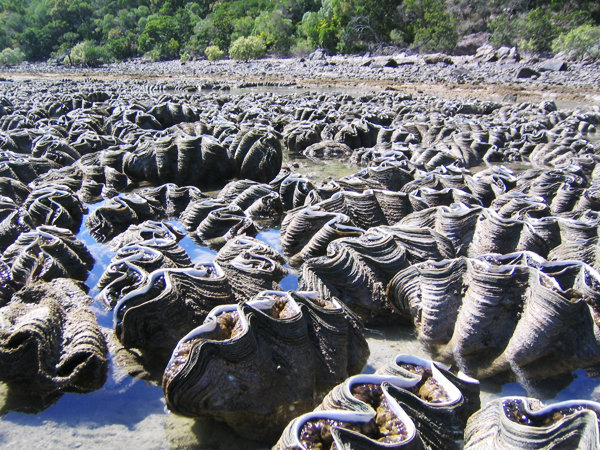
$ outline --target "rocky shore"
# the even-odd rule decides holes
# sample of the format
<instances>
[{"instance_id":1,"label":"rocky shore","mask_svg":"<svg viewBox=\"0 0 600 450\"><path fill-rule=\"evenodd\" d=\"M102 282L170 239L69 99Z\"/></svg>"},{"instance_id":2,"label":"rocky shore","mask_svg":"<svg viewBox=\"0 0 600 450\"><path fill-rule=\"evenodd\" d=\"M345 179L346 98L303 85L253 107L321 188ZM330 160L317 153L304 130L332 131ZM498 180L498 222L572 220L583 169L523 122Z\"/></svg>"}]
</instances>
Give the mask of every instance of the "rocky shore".
<instances>
[{"instance_id":1,"label":"rocky shore","mask_svg":"<svg viewBox=\"0 0 600 450\"><path fill-rule=\"evenodd\" d=\"M154 62L139 58L95 68L74 67L52 63L24 63L18 66L0 69L0 76L6 81L31 78L136 78L165 80L186 78L204 88L273 86L319 88L353 88L367 90L397 90L458 98L478 97L485 100L524 101L557 100L592 103L600 99L600 63L569 62L560 58L544 58L540 56L521 57L514 49L495 49L484 45L475 55L455 56L440 54L410 55L399 53L383 56L364 55L360 56L329 56L317 51L306 57L284 58L267 58L245 62L226 60L215 61L201 60L183 62L178 60Z\"/></svg>"}]
</instances>

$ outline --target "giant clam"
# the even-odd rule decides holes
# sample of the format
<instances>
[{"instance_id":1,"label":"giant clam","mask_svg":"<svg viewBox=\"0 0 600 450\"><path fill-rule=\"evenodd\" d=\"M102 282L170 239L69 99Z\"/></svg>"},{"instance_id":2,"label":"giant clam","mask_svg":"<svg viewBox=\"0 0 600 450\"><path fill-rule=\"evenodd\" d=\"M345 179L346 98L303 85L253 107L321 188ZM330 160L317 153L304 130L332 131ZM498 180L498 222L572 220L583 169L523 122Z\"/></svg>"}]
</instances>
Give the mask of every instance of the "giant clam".
<instances>
[{"instance_id":1,"label":"giant clam","mask_svg":"<svg viewBox=\"0 0 600 450\"><path fill-rule=\"evenodd\" d=\"M545 406L537 399L521 397L505 397L492 401L470 418L465 429L465 449L499 449L584 448L600 448L598 420L600 415L600 404L592 401L576 400L560 402Z\"/></svg>"},{"instance_id":2,"label":"giant clam","mask_svg":"<svg viewBox=\"0 0 600 450\"><path fill-rule=\"evenodd\" d=\"M164 374L163 387L169 409L175 413L193 417L209 415L228 424L244 437L263 439L276 436L287 422L296 414L310 410L326 391L349 375L361 371L369 352L360 325L352 313L335 300L323 300L313 293L265 291L252 300L236 305L218 307L211 311L203 325L191 331L179 341Z\"/></svg>"},{"instance_id":3,"label":"giant clam","mask_svg":"<svg viewBox=\"0 0 600 450\"><path fill-rule=\"evenodd\" d=\"M387 286L394 305L402 312L412 317L420 339L429 349L443 358L456 361L464 372L479 377L487 377L507 371L513 371L523 378L539 378L597 364L600 359L600 345L598 327L596 320L600 281L600 275L591 267L574 261L549 262L531 253L483 256L476 259L461 258L439 261L429 261L414 265L398 273Z\"/></svg>"},{"instance_id":4,"label":"giant clam","mask_svg":"<svg viewBox=\"0 0 600 450\"><path fill-rule=\"evenodd\" d=\"M131 225L127 231L116 237L112 243L117 252L101 276L96 287L101 290L97 298L111 310L123 296L130 291L138 288L146 281L149 274L155 270L166 268L180 268L191 267L192 263L188 255L178 243L182 236L165 222L158 222L148 221L138 225Z\"/></svg>"},{"instance_id":5,"label":"giant clam","mask_svg":"<svg viewBox=\"0 0 600 450\"><path fill-rule=\"evenodd\" d=\"M453 374L445 366L408 355L397 355L391 363L372 374L364 374L352 376L331 390L316 409L291 421L286 428L274 448L310 449L327 447L338 448L428 448L436 449L459 448L468 417L479 408L479 382L461 374Z\"/></svg>"},{"instance_id":6,"label":"giant clam","mask_svg":"<svg viewBox=\"0 0 600 450\"><path fill-rule=\"evenodd\" d=\"M116 336L126 348L136 348L150 355L153 360L162 362L169 357L177 342L190 330L201 324L211 309L218 305L230 303L235 300L226 278L219 266L215 264L205 264L184 268L163 268L155 270L147 275L134 290L128 291L118 300L113 310L113 324Z\"/></svg>"},{"instance_id":7,"label":"giant clam","mask_svg":"<svg viewBox=\"0 0 600 450\"><path fill-rule=\"evenodd\" d=\"M318 291L324 298L334 297L338 298L368 324L387 322L397 313L385 294L385 287L393 275L407 266L405 247L396 242L393 235L373 229L365 234L361 233L356 237L337 238L327 246L327 255L308 259L302 266L301 288Z\"/></svg>"},{"instance_id":8,"label":"giant clam","mask_svg":"<svg viewBox=\"0 0 600 450\"><path fill-rule=\"evenodd\" d=\"M9 246L2 254L2 261L10 267L13 280L20 285L24 285L32 281L39 280L49 281L55 278L70 277L81 281L85 280L94 263L94 259L85 245L74 236L69 230L52 226L43 225L31 231L21 233L14 243Z\"/></svg>"},{"instance_id":9,"label":"giant clam","mask_svg":"<svg viewBox=\"0 0 600 450\"><path fill-rule=\"evenodd\" d=\"M40 189L36 189L31 192L25 201L23 206L27 211L34 225L52 225L57 227L66 228L74 233L78 231L81 225L82 219L85 209L81 201L67 188L59 186L54 186Z\"/></svg>"},{"instance_id":10,"label":"giant clam","mask_svg":"<svg viewBox=\"0 0 600 450\"><path fill-rule=\"evenodd\" d=\"M284 267L285 261L281 255L267 244L253 238L245 236L238 236L228 242L220 249L215 258L215 263L219 264L226 276L237 301L249 300L261 291L268 290L277 290L279 287L278 283L288 274L288 270Z\"/></svg>"},{"instance_id":11,"label":"giant clam","mask_svg":"<svg viewBox=\"0 0 600 450\"><path fill-rule=\"evenodd\" d=\"M0 176L10 178L23 183L28 183L32 181L42 174L60 166L53 161L48 160L44 158L37 158L11 152L7 151L0 151Z\"/></svg>"},{"instance_id":12,"label":"giant clam","mask_svg":"<svg viewBox=\"0 0 600 450\"><path fill-rule=\"evenodd\" d=\"M290 153L301 153L313 144L315 144L321 141L320 131L324 127L321 124L308 121L302 122L292 122L284 127L283 132L283 138L285 147L289 150Z\"/></svg>"},{"instance_id":13,"label":"giant clam","mask_svg":"<svg viewBox=\"0 0 600 450\"><path fill-rule=\"evenodd\" d=\"M104 204L87 217L85 224L94 238L100 242L108 240L125 230L131 224L139 223L148 220L154 219L157 211L156 207L150 203L144 198L137 194L131 194L107 200Z\"/></svg>"},{"instance_id":14,"label":"giant clam","mask_svg":"<svg viewBox=\"0 0 600 450\"><path fill-rule=\"evenodd\" d=\"M245 178L261 182L268 182L274 178L280 170L282 161L282 151L281 144L277 136L269 130L257 128L242 130L238 133L228 149L229 158L234 162L235 168L235 173L241 178Z\"/></svg>"},{"instance_id":15,"label":"giant clam","mask_svg":"<svg viewBox=\"0 0 600 450\"><path fill-rule=\"evenodd\" d=\"M89 392L99 389L105 382L108 370L107 351L105 340L99 328L95 317L89 306L92 301L76 282L66 279L57 279L50 282L38 281L28 285L14 295L9 302L0 308L0 377L3 381L14 382L27 381L33 389L48 390L59 389L64 392Z\"/></svg>"},{"instance_id":16,"label":"giant clam","mask_svg":"<svg viewBox=\"0 0 600 450\"><path fill-rule=\"evenodd\" d=\"M134 180L143 180L155 183L175 183L179 185L191 185L200 187L213 185L233 177L236 173L236 169L231 158L227 157L226 149L212 136L205 135L203 136L167 137L160 140L155 144L148 142L126 155L123 164L123 172Z\"/></svg>"},{"instance_id":17,"label":"giant clam","mask_svg":"<svg viewBox=\"0 0 600 450\"><path fill-rule=\"evenodd\" d=\"M190 202L182 213L180 218L187 230L193 233L198 239L217 246L223 245L226 241L239 234L254 234L257 228L267 228L277 223L283 212L283 206L279 194L272 189L269 185L256 183L249 180L241 180L227 184L215 199L206 199Z\"/></svg>"}]
</instances>

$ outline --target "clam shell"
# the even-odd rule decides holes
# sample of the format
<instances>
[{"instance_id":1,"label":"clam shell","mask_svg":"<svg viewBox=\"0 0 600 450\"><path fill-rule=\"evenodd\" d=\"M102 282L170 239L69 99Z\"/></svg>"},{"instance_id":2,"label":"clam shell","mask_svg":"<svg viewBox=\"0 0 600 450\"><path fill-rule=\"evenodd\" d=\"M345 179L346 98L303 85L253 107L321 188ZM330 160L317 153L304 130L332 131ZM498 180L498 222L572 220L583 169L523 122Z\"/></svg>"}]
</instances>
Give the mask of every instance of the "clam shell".
<instances>
[{"instance_id":1,"label":"clam shell","mask_svg":"<svg viewBox=\"0 0 600 450\"><path fill-rule=\"evenodd\" d=\"M69 229L73 233L79 232L85 207L77 197L67 188L58 186L33 190L25 201L23 206L27 211L32 221L36 225L52 225L57 227Z\"/></svg>"},{"instance_id":2,"label":"clam shell","mask_svg":"<svg viewBox=\"0 0 600 450\"><path fill-rule=\"evenodd\" d=\"M313 293L264 292L251 301L235 305L216 307L208 316L205 323L181 339L174 351L163 378L163 387L169 409L175 413L195 417L209 415L230 425L241 435L249 438L260 439L275 437L293 416L311 409L322 394L349 375L360 371L367 360L368 350L360 325L351 313L336 301L322 303ZM237 315L235 331L220 335L227 313ZM288 313L281 319L270 310L279 302L285 303Z\"/></svg>"},{"instance_id":3,"label":"clam shell","mask_svg":"<svg viewBox=\"0 0 600 450\"><path fill-rule=\"evenodd\" d=\"M120 298L113 311L113 325L119 341L127 348L135 348L156 356L156 360L168 359L178 340L191 329L201 324L210 310L215 306L232 302L234 298L224 274L217 264L205 264L191 268L176 268L158 269L148 275L140 286Z\"/></svg>"},{"instance_id":4,"label":"clam shell","mask_svg":"<svg viewBox=\"0 0 600 450\"><path fill-rule=\"evenodd\" d=\"M103 386L107 376L108 366L106 342L98 326L95 316L88 306L92 301L76 283L67 279L58 279L48 283L40 281L30 284L14 295L9 304L0 308L0 363L2 370L0 377L4 382L26 381L33 390L54 390L59 389L63 392L91 392Z\"/></svg>"},{"instance_id":5,"label":"clam shell","mask_svg":"<svg viewBox=\"0 0 600 450\"><path fill-rule=\"evenodd\" d=\"M532 449L551 448L598 448L600 444L598 425L598 416L600 412L600 403L583 400L574 400L543 406L539 400L522 397L504 397L490 402L470 418L465 429L465 449L515 449L528 448Z\"/></svg>"},{"instance_id":6,"label":"clam shell","mask_svg":"<svg viewBox=\"0 0 600 450\"><path fill-rule=\"evenodd\" d=\"M303 264L300 283L303 289L318 291L324 298L336 297L349 307L366 323L387 323L397 315L395 309L386 298L385 287L393 275L407 265L405 248L397 243L391 235L373 229L359 237L340 238L328 244L326 256L309 259Z\"/></svg>"},{"instance_id":7,"label":"clam shell","mask_svg":"<svg viewBox=\"0 0 600 450\"><path fill-rule=\"evenodd\" d=\"M277 289L278 283L288 274L288 270L284 267L285 261L277 251L261 241L247 236L238 236L229 241L220 249L215 258L215 262L222 268L237 300L242 301L248 300L262 291Z\"/></svg>"},{"instance_id":8,"label":"clam shell","mask_svg":"<svg viewBox=\"0 0 600 450\"><path fill-rule=\"evenodd\" d=\"M254 235L257 231L255 226L251 219L245 215L243 211L237 206L231 205L212 210L201 223L197 227L195 233L198 238L210 245L218 247L224 245L226 241L237 235L245 234L250 235Z\"/></svg>"},{"instance_id":9,"label":"clam shell","mask_svg":"<svg viewBox=\"0 0 600 450\"><path fill-rule=\"evenodd\" d=\"M487 377L510 370L524 379L533 379L562 373L596 364L600 356L599 334L594 319L596 298L600 298L600 275L591 267L574 261L558 263L547 262L535 254L513 254L502 256L487 256L476 259L461 258L438 262L430 261L412 266L396 275L387 287L393 301L399 312L412 316L420 339L434 352L449 360L453 360L467 373L479 377Z\"/></svg>"},{"instance_id":10,"label":"clam shell","mask_svg":"<svg viewBox=\"0 0 600 450\"><path fill-rule=\"evenodd\" d=\"M150 273L159 269L192 267L192 262L182 247L178 245L177 241L181 236L164 223L152 222L145 222L139 226L131 226L128 231L117 237L113 243L118 251L104 271L99 280L96 287L101 290L96 298L108 308L112 309L123 296L145 283Z\"/></svg>"},{"instance_id":11,"label":"clam shell","mask_svg":"<svg viewBox=\"0 0 600 450\"><path fill-rule=\"evenodd\" d=\"M67 229L43 225L34 230L20 234L16 241L7 248L2 255L2 261L10 266L14 282L20 285L24 285L32 281L39 280L50 281L55 278L69 277L81 281L85 280L94 263L94 259L84 244L80 241Z\"/></svg>"},{"instance_id":12,"label":"clam shell","mask_svg":"<svg viewBox=\"0 0 600 450\"><path fill-rule=\"evenodd\" d=\"M22 204L28 196L31 191L27 185L11 178L1 177L0 180L0 196L4 196L10 198L18 204Z\"/></svg>"},{"instance_id":13,"label":"clam shell","mask_svg":"<svg viewBox=\"0 0 600 450\"><path fill-rule=\"evenodd\" d=\"M85 224L91 234L97 241L102 242L111 239L120 233L126 230L129 225L139 223L148 220L156 219L158 211L144 198L136 194L129 194L127 195L107 200L103 205L91 213L86 219Z\"/></svg>"},{"instance_id":14,"label":"clam shell","mask_svg":"<svg viewBox=\"0 0 600 450\"><path fill-rule=\"evenodd\" d=\"M364 374L352 376L332 389L314 411L296 418L289 423L274 448L314 448L320 444L328 445L329 441L338 448L460 448L464 428L469 416L479 408L479 382L462 374L454 374L443 365L409 355L397 355L391 362L373 374ZM393 434L382 440L387 433ZM384 426L377 431L373 428ZM322 429L318 428L320 422Z\"/></svg>"},{"instance_id":15,"label":"clam shell","mask_svg":"<svg viewBox=\"0 0 600 450\"><path fill-rule=\"evenodd\" d=\"M467 254L473 257L489 253L509 253L517 251L533 251L543 256L548 254L548 245L536 231L533 226L524 220L516 219L507 219L503 218L493 210L487 209L483 210L475 227L472 241L469 246Z\"/></svg>"}]
</instances>

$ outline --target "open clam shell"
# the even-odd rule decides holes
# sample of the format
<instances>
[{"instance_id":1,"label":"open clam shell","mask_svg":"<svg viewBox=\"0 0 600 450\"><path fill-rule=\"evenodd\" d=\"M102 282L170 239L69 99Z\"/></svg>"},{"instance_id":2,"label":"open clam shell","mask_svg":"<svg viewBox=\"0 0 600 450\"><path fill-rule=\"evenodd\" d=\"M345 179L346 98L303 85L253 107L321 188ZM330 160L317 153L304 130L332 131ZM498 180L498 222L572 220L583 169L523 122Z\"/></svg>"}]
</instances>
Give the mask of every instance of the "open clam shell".
<instances>
[{"instance_id":1,"label":"open clam shell","mask_svg":"<svg viewBox=\"0 0 600 450\"><path fill-rule=\"evenodd\" d=\"M450 368L440 363L402 354L396 356L392 362L376 372L379 373L388 373L404 376L419 376L417 384L412 388L403 387L391 382L387 392L395 399L414 422L421 438L427 447L440 449L449 448L460 448L462 443L463 431L468 418L480 407L479 394L480 390L478 381L460 372L451 372Z\"/></svg>"},{"instance_id":2,"label":"open clam shell","mask_svg":"<svg viewBox=\"0 0 600 450\"><path fill-rule=\"evenodd\" d=\"M538 400L522 397L504 397L490 402L470 418L465 429L465 449L509 449L576 448L600 448L600 443L598 421L600 417L600 403L583 400L572 400L544 406Z\"/></svg>"},{"instance_id":3,"label":"open clam shell","mask_svg":"<svg viewBox=\"0 0 600 450\"><path fill-rule=\"evenodd\" d=\"M460 373L454 374L443 365L409 355L400 354L375 374L363 374L352 376L331 390L316 409L293 420L288 425L274 448L294 448L299 449L322 448L427 448L439 449L460 447L464 427L469 416L479 408L479 382Z\"/></svg>"},{"instance_id":4,"label":"open clam shell","mask_svg":"<svg viewBox=\"0 0 600 450\"><path fill-rule=\"evenodd\" d=\"M418 436L414 424L399 405L390 397L384 388L385 406L376 412L373 410L366 412L347 410L327 410L310 412L295 419L290 423L273 449L289 449L306 450L320 448L342 449L347 448L360 449L364 448L379 449L395 448L410 449L420 449L424 447ZM379 428L384 428L382 433ZM378 421L383 424L380 427Z\"/></svg>"},{"instance_id":5,"label":"open clam shell","mask_svg":"<svg viewBox=\"0 0 600 450\"><path fill-rule=\"evenodd\" d=\"M204 324L193 330L180 340L165 371L163 385L168 407L176 413L193 417L210 416L227 423L242 435L256 439L275 437L293 416L311 409L325 392L350 374L360 371L366 362L368 348L360 326L355 317L337 301L323 301L314 293L265 291L248 302L217 307L209 313Z\"/></svg>"},{"instance_id":6,"label":"open clam shell","mask_svg":"<svg viewBox=\"0 0 600 450\"><path fill-rule=\"evenodd\" d=\"M158 269L148 275L141 286L120 298L113 311L113 324L116 336L126 348L136 348L156 356L155 360L167 360L178 340L190 330L201 324L211 309L217 305L233 302L234 298L223 272L217 264L204 264L189 268Z\"/></svg>"}]
</instances>

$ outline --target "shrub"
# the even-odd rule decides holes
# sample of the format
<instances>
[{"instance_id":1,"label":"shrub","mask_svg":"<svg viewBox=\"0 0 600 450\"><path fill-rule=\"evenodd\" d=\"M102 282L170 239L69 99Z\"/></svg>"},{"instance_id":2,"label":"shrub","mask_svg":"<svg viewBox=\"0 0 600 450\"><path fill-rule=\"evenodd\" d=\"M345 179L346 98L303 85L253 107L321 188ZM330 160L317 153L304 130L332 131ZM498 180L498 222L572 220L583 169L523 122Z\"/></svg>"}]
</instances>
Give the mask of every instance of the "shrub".
<instances>
[{"instance_id":1,"label":"shrub","mask_svg":"<svg viewBox=\"0 0 600 450\"><path fill-rule=\"evenodd\" d=\"M261 37L270 52L276 52L279 54L286 54L289 50L293 43L294 28L291 20L285 16L284 12L280 9L276 9L271 12L264 11L255 19L253 33Z\"/></svg>"},{"instance_id":2,"label":"shrub","mask_svg":"<svg viewBox=\"0 0 600 450\"><path fill-rule=\"evenodd\" d=\"M407 42L405 35L402 30L398 29L394 29L390 31L390 42L396 45L400 46L404 46L408 43Z\"/></svg>"},{"instance_id":3,"label":"shrub","mask_svg":"<svg viewBox=\"0 0 600 450\"><path fill-rule=\"evenodd\" d=\"M266 46L264 42L260 37L254 36L248 37L241 37L235 40L231 45L229 49L229 56L233 59L247 61L250 59L257 59L263 57L266 51Z\"/></svg>"},{"instance_id":4,"label":"shrub","mask_svg":"<svg viewBox=\"0 0 600 450\"><path fill-rule=\"evenodd\" d=\"M157 46L153 48L149 51L144 55L153 61L158 61L171 60L176 59L180 57L180 44L176 39L172 38L167 42L158 44Z\"/></svg>"},{"instance_id":5,"label":"shrub","mask_svg":"<svg viewBox=\"0 0 600 450\"><path fill-rule=\"evenodd\" d=\"M454 49L458 41L458 35L454 23L450 21L443 21L423 28L417 28L415 31L415 36L414 41L421 49L428 51L450 51Z\"/></svg>"},{"instance_id":6,"label":"shrub","mask_svg":"<svg viewBox=\"0 0 600 450\"><path fill-rule=\"evenodd\" d=\"M551 51L551 41L558 36L559 29L554 22L552 14L548 11L541 8L537 8L528 12L523 25L522 35L525 39L519 42L519 47L523 49L538 52Z\"/></svg>"},{"instance_id":7,"label":"shrub","mask_svg":"<svg viewBox=\"0 0 600 450\"><path fill-rule=\"evenodd\" d=\"M191 60L193 58L187 50L185 50L181 52L180 57L180 62L185 63Z\"/></svg>"},{"instance_id":8,"label":"shrub","mask_svg":"<svg viewBox=\"0 0 600 450\"><path fill-rule=\"evenodd\" d=\"M513 47L517 45L517 38L522 31L518 28L522 28L522 20L510 16L506 14L501 14L490 20L488 24L488 28L490 32L489 43L495 47L507 46L508 47Z\"/></svg>"},{"instance_id":9,"label":"shrub","mask_svg":"<svg viewBox=\"0 0 600 450\"><path fill-rule=\"evenodd\" d=\"M430 51L448 51L453 49L456 45L458 38L456 19L445 11L445 4L444 0L405 0L405 5L407 17L411 23L412 30L414 33L414 44L423 50Z\"/></svg>"},{"instance_id":10,"label":"shrub","mask_svg":"<svg viewBox=\"0 0 600 450\"><path fill-rule=\"evenodd\" d=\"M105 48L96 45L91 41L84 41L75 45L71 50L68 57L70 64L92 67L98 66L109 61L110 59L108 52Z\"/></svg>"},{"instance_id":11,"label":"shrub","mask_svg":"<svg viewBox=\"0 0 600 450\"><path fill-rule=\"evenodd\" d=\"M104 45L108 53L114 58L120 60L135 56L137 48L137 44L135 34L129 32L124 35L117 35L111 36L111 33L109 33L108 41Z\"/></svg>"},{"instance_id":12,"label":"shrub","mask_svg":"<svg viewBox=\"0 0 600 450\"><path fill-rule=\"evenodd\" d=\"M20 49L6 48L0 52L0 65L7 66L12 66L20 64L24 59L24 55Z\"/></svg>"},{"instance_id":13,"label":"shrub","mask_svg":"<svg viewBox=\"0 0 600 450\"><path fill-rule=\"evenodd\" d=\"M563 51L575 58L580 59L586 58L595 59L600 59L600 26L582 25L566 33L559 35L552 43L552 50L555 52Z\"/></svg>"},{"instance_id":14,"label":"shrub","mask_svg":"<svg viewBox=\"0 0 600 450\"><path fill-rule=\"evenodd\" d=\"M210 45L212 46L208 46L205 50L205 54L210 61L213 61L221 59L224 57L224 53L219 47L215 45Z\"/></svg>"}]
</instances>

